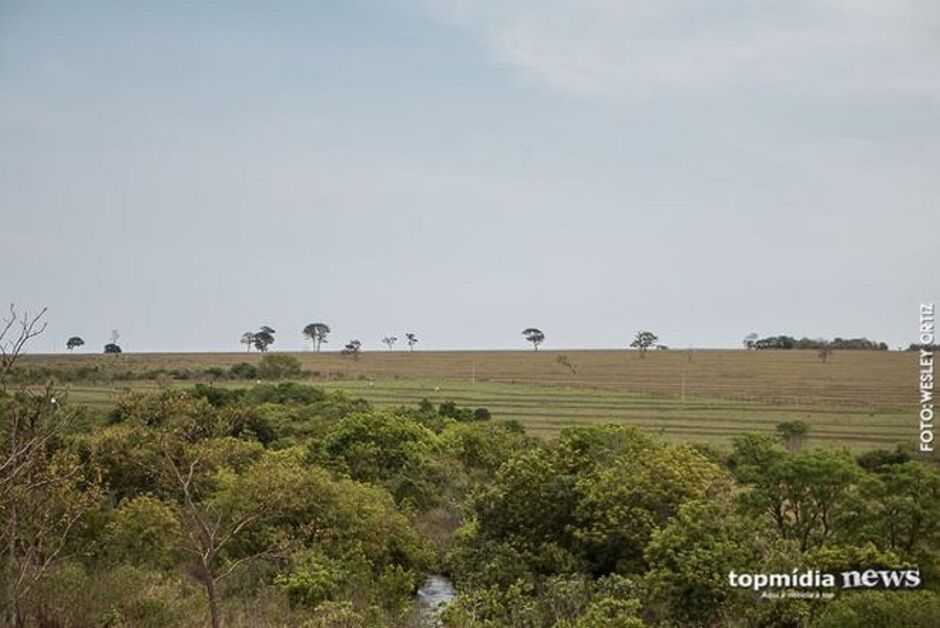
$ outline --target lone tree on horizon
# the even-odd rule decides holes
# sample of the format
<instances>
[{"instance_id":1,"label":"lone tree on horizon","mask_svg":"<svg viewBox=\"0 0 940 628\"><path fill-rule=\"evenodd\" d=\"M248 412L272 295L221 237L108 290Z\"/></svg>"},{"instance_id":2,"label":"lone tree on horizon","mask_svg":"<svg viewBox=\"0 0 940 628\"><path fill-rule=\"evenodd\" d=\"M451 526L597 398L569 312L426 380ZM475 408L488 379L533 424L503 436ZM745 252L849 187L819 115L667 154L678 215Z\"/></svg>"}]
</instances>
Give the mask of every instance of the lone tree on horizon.
<instances>
[{"instance_id":1,"label":"lone tree on horizon","mask_svg":"<svg viewBox=\"0 0 940 628\"><path fill-rule=\"evenodd\" d=\"M77 336L73 336L68 339L67 344L67 350L71 352L74 349L82 346L86 343L81 337Z\"/></svg>"},{"instance_id":2,"label":"lone tree on horizon","mask_svg":"<svg viewBox=\"0 0 940 628\"><path fill-rule=\"evenodd\" d=\"M755 349L755 344L759 337L759 336L756 332L752 332L743 338L742 344L745 350L751 350Z\"/></svg>"},{"instance_id":3,"label":"lone tree on horizon","mask_svg":"<svg viewBox=\"0 0 940 628\"><path fill-rule=\"evenodd\" d=\"M398 338L395 336L387 336L382 339L383 343L387 345L389 351L392 351L393 345L397 342Z\"/></svg>"},{"instance_id":4,"label":"lone tree on horizon","mask_svg":"<svg viewBox=\"0 0 940 628\"><path fill-rule=\"evenodd\" d=\"M634 340L631 342L630 347L639 349L641 357L644 357L646 352L650 347L655 345L658 340L658 337L650 331L638 331Z\"/></svg>"},{"instance_id":5,"label":"lone tree on horizon","mask_svg":"<svg viewBox=\"0 0 940 628\"><path fill-rule=\"evenodd\" d=\"M264 324L257 333L248 331L241 335L239 342L246 345L246 352L249 352L253 346L261 352L266 352L269 346L275 342L274 334L276 333L274 329Z\"/></svg>"},{"instance_id":6,"label":"lone tree on horizon","mask_svg":"<svg viewBox=\"0 0 940 628\"><path fill-rule=\"evenodd\" d=\"M268 326L262 326L258 332L253 334L252 341L254 346L261 352L266 352L269 346L275 342L274 333L275 335L275 330Z\"/></svg>"},{"instance_id":7,"label":"lone tree on horizon","mask_svg":"<svg viewBox=\"0 0 940 628\"><path fill-rule=\"evenodd\" d=\"M347 355L351 355L354 360L357 359L361 349L361 343L357 338L348 342L341 351L341 354Z\"/></svg>"},{"instance_id":8,"label":"lone tree on horizon","mask_svg":"<svg viewBox=\"0 0 940 628\"><path fill-rule=\"evenodd\" d=\"M538 351L540 345L545 339L545 335L539 328L528 328L522 331L522 334L528 342L532 343L535 351Z\"/></svg>"},{"instance_id":9,"label":"lone tree on horizon","mask_svg":"<svg viewBox=\"0 0 940 628\"><path fill-rule=\"evenodd\" d=\"M122 349L117 343L119 339L120 335L119 331L115 329L111 331L110 338L110 342L104 346L104 353L109 354L118 354L122 353Z\"/></svg>"},{"instance_id":10,"label":"lone tree on horizon","mask_svg":"<svg viewBox=\"0 0 940 628\"><path fill-rule=\"evenodd\" d=\"M325 323L319 322L315 323L311 323L304 327L302 334L313 342L314 347L314 351L319 352L322 344L327 342L327 338L332 329Z\"/></svg>"},{"instance_id":11,"label":"lone tree on horizon","mask_svg":"<svg viewBox=\"0 0 940 628\"><path fill-rule=\"evenodd\" d=\"M416 334L410 332L405 334L406 339L410 350L413 351L415 345L419 341Z\"/></svg>"}]
</instances>

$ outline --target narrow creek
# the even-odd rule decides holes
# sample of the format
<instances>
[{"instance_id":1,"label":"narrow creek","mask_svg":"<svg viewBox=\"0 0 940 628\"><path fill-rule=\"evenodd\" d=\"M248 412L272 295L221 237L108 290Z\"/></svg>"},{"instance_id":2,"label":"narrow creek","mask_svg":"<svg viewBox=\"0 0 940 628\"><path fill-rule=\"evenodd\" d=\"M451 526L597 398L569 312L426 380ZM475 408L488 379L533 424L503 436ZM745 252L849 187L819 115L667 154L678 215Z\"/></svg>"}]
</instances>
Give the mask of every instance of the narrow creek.
<instances>
[{"instance_id":1,"label":"narrow creek","mask_svg":"<svg viewBox=\"0 0 940 628\"><path fill-rule=\"evenodd\" d=\"M442 626L437 618L436 612L441 606L453 601L455 597L453 583L447 578L441 575L433 574L428 576L424 583L417 592L417 598L421 620L423 626Z\"/></svg>"}]
</instances>

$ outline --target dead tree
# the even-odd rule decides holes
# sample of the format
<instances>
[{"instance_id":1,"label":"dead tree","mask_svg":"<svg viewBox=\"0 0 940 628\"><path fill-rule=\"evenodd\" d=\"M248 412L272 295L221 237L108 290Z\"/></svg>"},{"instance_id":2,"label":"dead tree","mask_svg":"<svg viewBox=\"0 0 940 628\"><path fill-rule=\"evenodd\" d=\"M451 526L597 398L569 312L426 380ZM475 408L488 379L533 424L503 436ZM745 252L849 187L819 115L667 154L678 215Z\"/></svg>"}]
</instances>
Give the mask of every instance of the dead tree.
<instances>
[{"instance_id":1,"label":"dead tree","mask_svg":"<svg viewBox=\"0 0 940 628\"><path fill-rule=\"evenodd\" d=\"M44 319L47 309L43 308L38 314L31 316L26 312L19 314L11 303L8 314L0 324L0 391L5 390L7 379L17 360L30 340L40 335L45 331L47 323Z\"/></svg>"},{"instance_id":2,"label":"dead tree","mask_svg":"<svg viewBox=\"0 0 940 628\"><path fill-rule=\"evenodd\" d=\"M30 341L45 331L45 308L33 316L21 314L11 305L8 316L0 324L0 419L3 423L0 439L0 552L4 569L6 603L5 625L18 628L28 624L28 610L24 608L24 601L37 582L62 559L76 524L101 498L98 485L85 476L86 465L72 452L55 444L74 419L76 413L62 406L62 398L50 383L38 390L24 386L13 395L8 392L7 383L17 361Z\"/></svg>"}]
</instances>

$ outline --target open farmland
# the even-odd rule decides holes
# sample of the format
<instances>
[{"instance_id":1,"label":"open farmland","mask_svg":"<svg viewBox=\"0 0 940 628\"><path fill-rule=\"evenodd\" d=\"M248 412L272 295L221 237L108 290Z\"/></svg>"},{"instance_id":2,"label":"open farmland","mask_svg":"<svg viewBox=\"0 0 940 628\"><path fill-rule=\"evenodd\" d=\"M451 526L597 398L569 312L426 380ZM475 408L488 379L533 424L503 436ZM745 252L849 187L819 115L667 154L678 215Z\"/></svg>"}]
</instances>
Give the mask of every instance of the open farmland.
<instances>
[{"instance_id":1,"label":"open farmland","mask_svg":"<svg viewBox=\"0 0 940 628\"><path fill-rule=\"evenodd\" d=\"M781 421L803 420L812 426L807 444L844 446L853 450L893 446L900 442L912 442L914 436L916 367L914 354L897 352L839 351L823 364L812 351L654 351L641 358L638 353L621 351L494 351L490 352L366 352L355 359L335 353L293 353L311 373L310 382L367 398L377 406L412 405L426 397L432 401L455 400L459 405L486 406L498 418L518 420L534 433L548 435L570 425L610 422L636 425L670 439L721 443L742 431L772 432ZM149 387L173 378L161 374L151 381L110 382L114 374L229 367L240 362L258 363L259 353L196 353L190 354L155 354L28 356L20 366L65 369L97 367L101 382L69 384L72 401L102 407L111 404L116 391L126 387Z\"/></svg>"}]
</instances>

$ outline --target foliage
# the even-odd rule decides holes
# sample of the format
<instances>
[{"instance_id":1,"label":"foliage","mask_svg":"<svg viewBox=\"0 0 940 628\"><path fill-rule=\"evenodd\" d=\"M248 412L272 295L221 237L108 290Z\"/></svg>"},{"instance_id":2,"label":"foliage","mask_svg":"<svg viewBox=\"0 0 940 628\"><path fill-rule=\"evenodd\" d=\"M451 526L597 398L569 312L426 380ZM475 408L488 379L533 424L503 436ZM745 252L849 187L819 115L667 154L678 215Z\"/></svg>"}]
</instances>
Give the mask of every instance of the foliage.
<instances>
[{"instance_id":1,"label":"foliage","mask_svg":"<svg viewBox=\"0 0 940 628\"><path fill-rule=\"evenodd\" d=\"M345 355L350 355L354 357L352 358L357 358L360 352L361 348L361 341L354 339L345 344L344 347L340 352Z\"/></svg>"},{"instance_id":2,"label":"foliage","mask_svg":"<svg viewBox=\"0 0 940 628\"><path fill-rule=\"evenodd\" d=\"M257 367L249 363L241 362L230 367L229 374L233 379L245 379L252 380L258 378L258 371Z\"/></svg>"},{"instance_id":3,"label":"foliage","mask_svg":"<svg viewBox=\"0 0 940 628\"><path fill-rule=\"evenodd\" d=\"M639 349L642 357L645 353L652 346L656 345L658 338L655 334L649 331L640 331L636 333L634 340L630 344L631 348Z\"/></svg>"},{"instance_id":4,"label":"foliage","mask_svg":"<svg viewBox=\"0 0 940 628\"><path fill-rule=\"evenodd\" d=\"M275 341L273 329L269 331L269 328L263 328L263 329L255 333L251 337L252 345L258 350L265 353Z\"/></svg>"},{"instance_id":5,"label":"foliage","mask_svg":"<svg viewBox=\"0 0 940 628\"><path fill-rule=\"evenodd\" d=\"M257 370L258 375L261 379L268 380L293 379L300 378L303 374L301 362L294 356L283 354L269 354L262 357Z\"/></svg>"},{"instance_id":6,"label":"foliage","mask_svg":"<svg viewBox=\"0 0 940 628\"><path fill-rule=\"evenodd\" d=\"M786 444L787 448L791 451L798 452L802 445L802 441L809 430L809 425L803 421L798 420L779 423L775 428Z\"/></svg>"},{"instance_id":7,"label":"foliage","mask_svg":"<svg viewBox=\"0 0 940 628\"><path fill-rule=\"evenodd\" d=\"M400 501L406 500L423 508L435 503L436 485L440 480L432 455L439 446L438 437L430 430L414 421L408 421L389 413L372 412L351 414L332 425L311 449L312 459L334 467L356 480L383 484Z\"/></svg>"},{"instance_id":8,"label":"foliage","mask_svg":"<svg viewBox=\"0 0 940 628\"><path fill-rule=\"evenodd\" d=\"M178 546L182 534L177 513L173 506L164 501L147 494L143 494L137 497L123 500L115 511L107 528L108 546L117 560L133 565L157 568L170 568L176 558L174 548Z\"/></svg>"},{"instance_id":9,"label":"foliage","mask_svg":"<svg viewBox=\"0 0 940 628\"><path fill-rule=\"evenodd\" d=\"M738 476L752 488L739 496L743 510L753 516L769 516L783 538L797 541L802 551L832 539L837 523L837 514L842 506L846 504L853 486L862 473L848 456L836 452L820 451L804 454L770 455L766 465L740 469Z\"/></svg>"},{"instance_id":10,"label":"foliage","mask_svg":"<svg viewBox=\"0 0 940 628\"><path fill-rule=\"evenodd\" d=\"M864 338L853 338L845 339L837 337L832 340L803 338L798 339L787 335L779 335L753 340L750 346L756 349L808 349L817 350L826 349L830 351L835 350L870 350L885 351L889 348L886 343L874 341Z\"/></svg>"},{"instance_id":11,"label":"foliage","mask_svg":"<svg viewBox=\"0 0 940 628\"><path fill-rule=\"evenodd\" d=\"M292 381L234 388L206 383L119 395L114 410L76 422L79 413L51 402L51 392L0 395L0 435L8 452L11 435L43 437L19 472L0 476L0 529L9 569L28 575L15 598L20 625L202 626L213 625L409 626L414 590L430 570L454 577L459 597L442 614L446 626L554 626L561 628L665 626L930 625L936 614L937 549L940 532L940 472L893 451L856 459L837 451L790 452L775 434L745 434L736 438L730 455L711 446L666 444L628 426L602 425L567 429L551 440L533 438L518 423L490 419L487 409L460 407L454 402L378 410L361 400ZM920 566L928 591L843 593L834 601L758 600L754 592L729 587L729 570L789 572L794 569L902 568Z\"/></svg>"},{"instance_id":12,"label":"foliage","mask_svg":"<svg viewBox=\"0 0 940 628\"><path fill-rule=\"evenodd\" d=\"M461 408L457 406L456 402L448 400L441 403L438 408L438 414L441 416L451 418L461 422L490 420L491 414L487 408L478 408L474 409L468 408Z\"/></svg>"},{"instance_id":13,"label":"foliage","mask_svg":"<svg viewBox=\"0 0 940 628\"><path fill-rule=\"evenodd\" d=\"M315 351L320 351L321 345L328 342L328 336L331 332L331 328L325 323L317 322L306 325L302 331L302 335L308 338L313 342Z\"/></svg>"},{"instance_id":14,"label":"foliage","mask_svg":"<svg viewBox=\"0 0 940 628\"><path fill-rule=\"evenodd\" d=\"M849 626L877 626L881 628L934 628L937 624L937 619L940 615L940 595L934 592L915 592L866 591L846 594L825 606L819 618L813 625L817 628L843 628Z\"/></svg>"},{"instance_id":15,"label":"foliage","mask_svg":"<svg viewBox=\"0 0 940 628\"><path fill-rule=\"evenodd\" d=\"M911 459L910 455L899 446L893 451L881 449L870 450L860 455L856 458L857 463L864 469L871 472L877 472L892 465L903 464Z\"/></svg>"},{"instance_id":16,"label":"foliage","mask_svg":"<svg viewBox=\"0 0 940 628\"><path fill-rule=\"evenodd\" d=\"M545 339L545 334L539 328L527 328L521 332L523 336L528 342L533 343L533 347L536 352Z\"/></svg>"},{"instance_id":17,"label":"foliage","mask_svg":"<svg viewBox=\"0 0 940 628\"><path fill-rule=\"evenodd\" d=\"M718 623L730 605L743 596L729 586L728 573L742 565L765 565L759 544L755 541L761 531L759 525L751 520L737 516L726 500L714 501L690 501L680 507L676 518L667 525L653 533L644 553L649 570L644 577L644 586L647 591L651 609L657 616L684 625Z\"/></svg>"},{"instance_id":18,"label":"foliage","mask_svg":"<svg viewBox=\"0 0 940 628\"><path fill-rule=\"evenodd\" d=\"M854 541L870 541L886 549L897 551L903 555L913 557L938 546L940 539L940 473L936 470L914 462L904 462L881 469L879 473L866 476L862 479L851 510L841 514L847 531L842 535Z\"/></svg>"},{"instance_id":19,"label":"foliage","mask_svg":"<svg viewBox=\"0 0 940 628\"><path fill-rule=\"evenodd\" d=\"M687 446L647 448L636 455L619 457L610 465L581 480L580 491L583 496L577 510L576 534L584 549L584 554L597 573L634 573L644 570L643 552L653 533L667 524L683 504L693 500L725 498L731 492L731 483L724 470Z\"/></svg>"}]
</instances>

